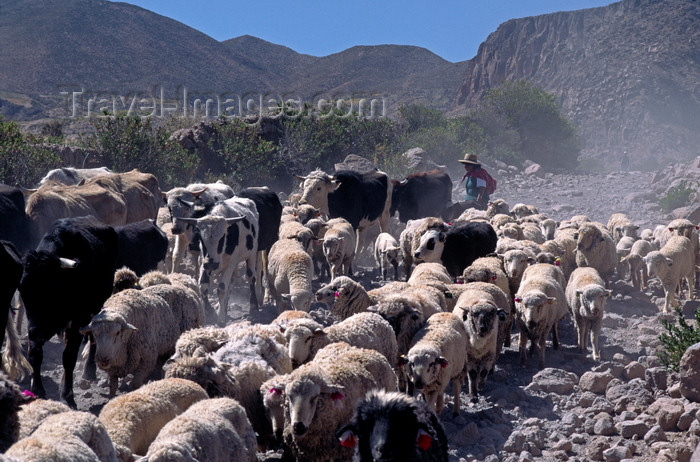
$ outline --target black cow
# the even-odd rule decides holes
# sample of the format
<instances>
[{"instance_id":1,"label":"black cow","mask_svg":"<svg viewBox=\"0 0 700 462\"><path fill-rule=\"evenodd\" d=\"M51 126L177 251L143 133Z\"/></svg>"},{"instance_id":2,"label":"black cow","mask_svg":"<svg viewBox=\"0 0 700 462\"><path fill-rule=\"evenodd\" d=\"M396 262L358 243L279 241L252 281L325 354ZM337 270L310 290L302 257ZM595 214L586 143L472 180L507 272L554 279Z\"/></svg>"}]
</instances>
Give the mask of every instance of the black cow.
<instances>
[{"instance_id":1,"label":"black cow","mask_svg":"<svg viewBox=\"0 0 700 462\"><path fill-rule=\"evenodd\" d=\"M118 258L118 235L114 228L103 224L90 216L85 217L60 219L52 224L34 251L28 252L24 259L24 270L19 289L25 305L28 320L29 352L29 361L33 368L31 391L42 397L46 396L40 374L43 357L43 344L55 335L63 332L65 336L65 348L63 354L64 372L61 389L61 398L72 407L76 407L73 392L73 374L82 338L79 329L87 325L93 316L99 312L105 300L111 295L114 275ZM86 373L89 365L94 372L94 355L86 363Z\"/></svg>"},{"instance_id":2,"label":"black cow","mask_svg":"<svg viewBox=\"0 0 700 462\"><path fill-rule=\"evenodd\" d=\"M390 212L392 216L398 211L400 220L403 224L410 220L433 216L439 216L445 208L451 201L452 181L447 174L438 169L422 172L410 175L402 181L392 180L392 196Z\"/></svg>"},{"instance_id":3,"label":"black cow","mask_svg":"<svg viewBox=\"0 0 700 462\"><path fill-rule=\"evenodd\" d=\"M259 216L258 251L264 251L269 250L278 239L282 212L283 207L277 195L273 191L266 187L250 187L242 190L235 195L237 196L250 199L255 203Z\"/></svg>"},{"instance_id":4,"label":"black cow","mask_svg":"<svg viewBox=\"0 0 700 462\"><path fill-rule=\"evenodd\" d=\"M8 317L10 316L12 299L19 285L22 274L22 267L21 258L14 245L8 241L0 241L0 270L3 274L0 278L0 347L3 343L5 338L5 330L8 324ZM10 351L8 347L7 351Z\"/></svg>"},{"instance_id":5,"label":"black cow","mask_svg":"<svg viewBox=\"0 0 700 462\"><path fill-rule=\"evenodd\" d=\"M168 239L165 233L155 224L153 220L142 220L142 221L129 224L115 228L118 236L119 247L117 260L116 264L118 269L125 266L133 270L136 274L140 276L149 271L156 269L159 262L164 259L168 248Z\"/></svg>"},{"instance_id":6,"label":"black cow","mask_svg":"<svg viewBox=\"0 0 700 462\"><path fill-rule=\"evenodd\" d=\"M365 228L378 221L382 232L389 232L389 216L391 185L386 174L377 170L365 173L361 173L348 170L342 170L331 176L320 170L312 171L307 177L296 177L303 181L303 191L300 203L309 203L331 218L345 218L357 232L356 248L362 240L361 236Z\"/></svg>"},{"instance_id":7,"label":"black cow","mask_svg":"<svg viewBox=\"0 0 700 462\"><path fill-rule=\"evenodd\" d=\"M465 268L472 264L477 258L483 257L495 251L497 243L497 236L494 229L489 223L483 222L470 222L463 224L458 224L450 229L446 234L444 246L441 257L442 262L450 274L455 278L462 275Z\"/></svg>"},{"instance_id":8,"label":"black cow","mask_svg":"<svg viewBox=\"0 0 700 462\"><path fill-rule=\"evenodd\" d=\"M23 254L31 248L29 221L25 212L25 202L24 195L21 189L14 187L0 184L0 239L12 242L19 253Z\"/></svg>"},{"instance_id":9,"label":"black cow","mask_svg":"<svg viewBox=\"0 0 700 462\"><path fill-rule=\"evenodd\" d=\"M492 226L485 222L464 222L451 226L443 224L430 229L421 235L419 248L414 252L414 259L429 262L441 262L453 278L461 276L465 268L478 258L485 256L495 251L497 240L496 234Z\"/></svg>"}]
</instances>

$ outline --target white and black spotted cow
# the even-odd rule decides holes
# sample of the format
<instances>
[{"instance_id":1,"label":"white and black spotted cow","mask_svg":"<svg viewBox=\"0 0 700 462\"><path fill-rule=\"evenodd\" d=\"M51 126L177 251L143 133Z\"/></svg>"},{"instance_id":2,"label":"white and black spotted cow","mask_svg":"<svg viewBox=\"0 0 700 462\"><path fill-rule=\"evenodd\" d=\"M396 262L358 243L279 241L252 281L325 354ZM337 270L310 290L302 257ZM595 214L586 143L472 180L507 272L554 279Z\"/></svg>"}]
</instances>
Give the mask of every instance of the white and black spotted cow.
<instances>
[{"instance_id":1,"label":"white and black spotted cow","mask_svg":"<svg viewBox=\"0 0 700 462\"><path fill-rule=\"evenodd\" d=\"M194 264L198 265L199 255L199 244L195 238L192 226L188 226L182 219L197 218L204 216L209 212L216 202L225 200L234 196L233 190L228 186L222 183L203 184L199 183L189 185L184 188L180 187L174 188L162 194L169 211L173 226L171 231L175 237L175 243L173 251L171 272L183 271L180 267L188 248L193 254Z\"/></svg>"},{"instance_id":2,"label":"white and black spotted cow","mask_svg":"<svg viewBox=\"0 0 700 462\"><path fill-rule=\"evenodd\" d=\"M225 324L231 282L237 271L239 264L246 263L245 276L249 279L251 291L250 298L252 306L258 306L255 288L256 278L259 215L255 204L252 200L238 197L234 197L215 204L209 214L200 218L181 219L183 222L194 225L199 232L202 261L200 267L199 283L204 300L208 304L209 285L214 280L218 281L217 292L219 302L218 319L221 324Z\"/></svg>"}]
</instances>

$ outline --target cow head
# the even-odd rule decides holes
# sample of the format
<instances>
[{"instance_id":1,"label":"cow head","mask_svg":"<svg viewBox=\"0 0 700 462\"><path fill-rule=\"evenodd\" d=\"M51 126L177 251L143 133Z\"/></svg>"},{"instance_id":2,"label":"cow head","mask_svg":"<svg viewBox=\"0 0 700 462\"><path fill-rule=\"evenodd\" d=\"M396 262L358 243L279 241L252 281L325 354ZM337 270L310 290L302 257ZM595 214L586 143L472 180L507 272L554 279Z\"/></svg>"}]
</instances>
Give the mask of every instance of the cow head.
<instances>
[{"instance_id":1,"label":"cow head","mask_svg":"<svg viewBox=\"0 0 700 462\"><path fill-rule=\"evenodd\" d=\"M195 211L195 203L207 189L206 187L200 190L192 191L185 188L175 188L165 193L164 201L169 210L173 226L172 231L173 234L182 234L185 230L185 224L188 224L183 219L191 218Z\"/></svg>"},{"instance_id":2,"label":"cow head","mask_svg":"<svg viewBox=\"0 0 700 462\"><path fill-rule=\"evenodd\" d=\"M297 176L297 178L303 181L302 186L303 191L299 203L312 205L325 214L329 214L328 199L328 194L336 190L341 184L333 177L320 170L315 170L305 177Z\"/></svg>"},{"instance_id":3,"label":"cow head","mask_svg":"<svg viewBox=\"0 0 700 462\"><path fill-rule=\"evenodd\" d=\"M431 262L440 263L446 237L446 232L442 229L430 229L421 236L417 250L414 253L414 258L423 262Z\"/></svg>"},{"instance_id":4,"label":"cow head","mask_svg":"<svg viewBox=\"0 0 700 462\"><path fill-rule=\"evenodd\" d=\"M210 271L218 269L221 264L222 256L225 254L231 255L239 243L240 231L236 223L246 218L241 216L235 217L225 217L209 215L202 218L196 219L181 219L182 222L194 225L199 230L200 236L200 244L203 257L202 266L204 270Z\"/></svg>"}]
</instances>

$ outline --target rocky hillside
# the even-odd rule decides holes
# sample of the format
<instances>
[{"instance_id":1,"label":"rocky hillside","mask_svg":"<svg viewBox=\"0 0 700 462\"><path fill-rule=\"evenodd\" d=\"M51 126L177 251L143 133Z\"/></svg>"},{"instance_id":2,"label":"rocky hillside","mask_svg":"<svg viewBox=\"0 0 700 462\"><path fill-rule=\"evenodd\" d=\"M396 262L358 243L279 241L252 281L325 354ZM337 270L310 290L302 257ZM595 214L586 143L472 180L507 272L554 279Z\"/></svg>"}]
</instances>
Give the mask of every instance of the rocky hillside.
<instances>
[{"instance_id":1,"label":"rocky hillside","mask_svg":"<svg viewBox=\"0 0 700 462\"><path fill-rule=\"evenodd\" d=\"M619 158L624 148L632 154L632 167L650 170L674 161L689 160L697 156L700 143L700 94L697 89L700 78L700 3L689 0L624 0L605 7L516 19L504 23L481 44L477 56L470 61L459 91L457 103L462 108L476 104L487 89L502 82L523 79L533 82L559 97L566 115L577 125L585 146L584 155L596 159L588 165L603 167L606 161Z\"/></svg>"}]
</instances>

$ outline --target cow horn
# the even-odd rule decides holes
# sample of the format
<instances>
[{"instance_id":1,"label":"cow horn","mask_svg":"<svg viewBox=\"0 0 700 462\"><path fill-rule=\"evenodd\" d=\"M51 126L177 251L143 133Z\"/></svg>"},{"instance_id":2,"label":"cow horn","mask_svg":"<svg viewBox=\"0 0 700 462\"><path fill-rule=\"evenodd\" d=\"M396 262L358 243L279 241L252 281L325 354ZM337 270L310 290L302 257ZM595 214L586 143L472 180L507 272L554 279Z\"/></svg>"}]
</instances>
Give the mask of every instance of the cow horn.
<instances>
[{"instance_id":1,"label":"cow horn","mask_svg":"<svg viewBox=\"0 0 700 462\"><path fill-rule=\"evenodd\" d=\"M179 202L184 205L191 208L194 208L194 202L185 201L185 200L179 197L177 198L178 202Z\"/></svg>"},{"instance_id":2,"label":"cow horn","mask_svg":"<svg viewBox=\"0 0 700 462\"><path fill-rule=\"evenodd\" d=\"M229 225L242 220L246 217L240 216L238 217L230 217L225 219L226 224Z\"/></svg>"},{"instance_id":3,"label":"cow horn","mask_svg":"<svg viewBox=\"0 0 700 462\"><path fill-rule=\"evenodd\" d=\"M405 179L403 180L398 184L402 185L406 185L408 183L408 179Z\"/></svg>"},{"instance_id":4,"label":"cow horn","mask_svg":"<svg viewBox=\"0 0 700 462\"><path fill-rule=\"evenodd\" d=\"M198 221L198 219L194 218L177 218L177 220L187 224L197 225Z\"/></svg>"},{"instance_id":5,"label":"cow horn","mask_svg":"<svg viewBox=\"0 0 700 462\"><path fill-rule=\"evenodd\" d=\"M208 188L207 185L200 190L196 191L192 191L192 195L195 197L198 197L205 192Z\"/></svg>"},{"instance_id":6,"label":"cow horn","mask_svg":"<svg viewBox=\"0 0 700 462\"><path fill-rule=\"evenodd\" d=\"M77 267L79 261L66 258L60 258L60 264L61 268L73 268Z\"/></svg>"},{"instance_id":7,"label":"cow horn","mask_svg":"<svg viewBox=\"0 0 700 462\"><path fill-rule=\"evenodd\" d=\"M295 174L294 177L301 181L304 181L308 178L303 176L297 175Z\"/></svg>"}]
</instances>

